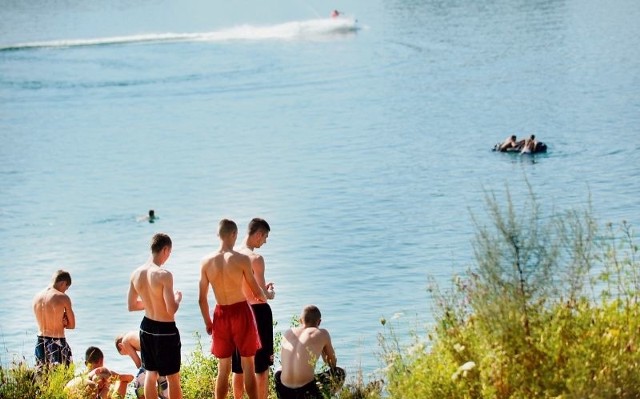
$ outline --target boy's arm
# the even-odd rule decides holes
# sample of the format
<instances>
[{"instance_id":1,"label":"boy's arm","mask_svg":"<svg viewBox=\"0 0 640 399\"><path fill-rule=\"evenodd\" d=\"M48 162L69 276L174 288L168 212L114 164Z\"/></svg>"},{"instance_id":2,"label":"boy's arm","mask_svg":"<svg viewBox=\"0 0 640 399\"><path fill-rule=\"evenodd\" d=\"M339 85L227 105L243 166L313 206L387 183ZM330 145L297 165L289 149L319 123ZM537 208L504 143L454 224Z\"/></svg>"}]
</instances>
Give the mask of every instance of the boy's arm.
<instances>
[{"instance_id":1,"label":"boy's arm","mask_svg":"<svg viewBox=\"0 0 640 399\"><path fill-rule=\"evenodd\" d=\"M212 321L209 315L208 295L209 289L209 280L206 271L206 266L207 264L204 260L201 265L201 272L199 284L199 297L198 301L202 316L204 321L207 334L211 335L212 331Z\"/></svg>"},{"instance_id":2,"label":"boy's arm","mask_svg":"<svg viewBox=\"0 0 640 399\"><path fill-rule=\"evenodd\" d=\"M256 280L258 285L264 289L267 297L267 299L274 299L275 295L275 291L273 289L273 283L266 283L265 274L265 265L264 258L259 255L252 259L251 262L253 274Z\"/></svg>"},{"instance_id":3,"label":"boy's arm","mask_svg":"<svg viewBox=\"0 0 640 399\"><path fill-rule=\"evenodd\" d=\"M133 283L133 276L132 276L128 293L128 311L137 311L144 310L144 303L139 299L139 295Z\"/></svg>"},{"instance_id":4,"label":"boy's arm","mask_svg":"<svg viewBox=\"0 0 640 399\"><path fill-rule=\"evenodd\" d=\"M322 355L324 362L331 368L335 368L337 364L337 358L333 347L331 341L330 335L327 330L322 330L326 337L325 346L324 344Z\"/></svg>"},{"instance_id":5,"label":"boy's arm","mask_svg":"<svg viewBox=\"0 0 640 399\"><path fill-rule=\"evenodd\" d=\"M111 374L111 376L116 378L117 379L122 382L128 383L134 380L134 376L130 374L120 374L116 372L112 371Z\"/></svg>"},{"instance_id":6,"label":"boy's arm","mask_svg":"<svg viewBox=\"0 0 640 399\"><path fill-rule=\"evenodd\" d=\"M126 353L127 354L128 354L133 361L135 365L138 370L141 366L141 360L139 355L135 348L129 343L125 343L123 342L124 349Z\"/></svg>"},{"instance_id":7,"label":"boy's arm","mask_svg":"<svg viewBox=\"0 0 640 399\"><path fill-rule=\"evenodd\" d=\"M242 266L245 281L247 282L253 293L256 298L257 299L263 302L267 302L267 296L263 287L260 287L257 282L252 269L251 261L248 256L245 255L243 259L240 261Z\"/></svg>"},{"instance_id":8,"label":"boy's arm","mask_svg":"<svg viewBox=\"0 0 640 399\"><path fill-rule=\"evenodd\" d=\"M173 315L177 312L182 296L181 292L177 291L174 294L173 287L173 277L171 273L167 271L162 275L163 291L163 298L165 302L166 308L169 314Z\"/></svg>"},{"instance_id":9,"label":"boy's arm","mask_svg":"<svg viewBox=\"0 0 640 399\"><path fill-rule=\"evenodd\" d=\"M64 328L67 329L74 329L76 325L76 321L74 312L73 311L71 301L70 299L67 295L65 299L64 315L63 317L64 323Z\"/></svg>"}]
</instances>

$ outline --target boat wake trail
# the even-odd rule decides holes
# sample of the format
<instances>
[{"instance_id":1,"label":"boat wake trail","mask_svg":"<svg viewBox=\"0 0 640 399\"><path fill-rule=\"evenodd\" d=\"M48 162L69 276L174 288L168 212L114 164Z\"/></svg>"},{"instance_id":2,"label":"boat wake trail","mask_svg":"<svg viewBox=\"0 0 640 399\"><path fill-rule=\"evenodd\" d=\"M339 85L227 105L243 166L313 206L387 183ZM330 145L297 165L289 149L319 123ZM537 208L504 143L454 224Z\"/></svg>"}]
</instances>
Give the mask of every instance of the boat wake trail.
<instances>
[{"instance_id":1,"label":"boat wake trail","mask_svg":"<svg viewBox=\"0 0 640 399\"><path fill-rule=\"evenodd\" d=\"M168 33L146 34L89 39L75 39L31 42L8 45L0 45L0 51L14 51L30 49L51 48L62 48L88 46L116 45L144 43L183 42L219 42L239 40L249 41L272 40L315 40L330 37L336 35L342 35L356 32L359 28L355 19L347 18L329 18L300 21L295 21L276 25L263 27L247 25L242 25L217 31L198 33Z\"/></svg>"}]
</instances>

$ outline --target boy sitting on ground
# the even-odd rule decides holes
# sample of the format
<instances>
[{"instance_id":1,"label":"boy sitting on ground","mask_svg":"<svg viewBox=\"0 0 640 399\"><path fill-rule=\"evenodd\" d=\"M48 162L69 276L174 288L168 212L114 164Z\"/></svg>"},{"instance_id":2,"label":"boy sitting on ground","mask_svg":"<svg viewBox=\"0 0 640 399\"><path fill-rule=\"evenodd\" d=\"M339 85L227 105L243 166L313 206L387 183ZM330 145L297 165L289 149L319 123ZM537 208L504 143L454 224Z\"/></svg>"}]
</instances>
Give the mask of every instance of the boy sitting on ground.
<instances>
[{"instance_id":1,"label":"boy sitting on ground","mask_svg":"<svg viewBox=\"0 0 640 399\"><path fill-rule=\"evenodd\" d=\"M301 326L292 328L285 332L282 339L281 350L281 361L282 369L276 372L275 377L276 392L279 399L321 399L335 394L343 385L345 378L345 371L336 366L337 360L329 333L326 329L320 329L321 313L315 305L309 305L304 308L300 318ZM330 370L320 374L314 374L316 362L321 356Z\"/></svg>"},{"instance_id":2,"label":"boy sitting on ground","mask_svg":"<svg viewBox=\"0 0 640 399\"><path fill-rule=\"evenodd\" d=\"M67 383L65 390L71 399L124 399L126 392L127 384L133 380L133 375L125 374L119 374L104 367L104 357L103 353L99 348L91 346L87 350L85 354L85 363L87 367L87 372L82 375L76 377Z\"/></svg>"}]
</instances>

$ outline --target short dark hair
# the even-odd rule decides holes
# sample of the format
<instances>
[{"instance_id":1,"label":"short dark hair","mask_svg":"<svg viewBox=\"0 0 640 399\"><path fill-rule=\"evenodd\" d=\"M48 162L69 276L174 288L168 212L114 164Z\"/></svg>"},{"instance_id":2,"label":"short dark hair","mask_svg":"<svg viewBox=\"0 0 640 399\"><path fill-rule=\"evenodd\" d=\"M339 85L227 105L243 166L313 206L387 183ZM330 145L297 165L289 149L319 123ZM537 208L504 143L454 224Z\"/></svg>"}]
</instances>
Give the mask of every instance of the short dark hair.
<instances>
[{"instance_id":1,"label":"short dark hair","mask_svg":"<svg viewBox=\"0 0 640 399\"><path fill-rule=\"evenodd\" d=\"M302 315L302 319L303 323L307 326L316 326L320 323L321 319L321 313L318 307L314 305L307 305L303 310Z\"/></svg>"},{"instance_id":2,"label":"short dark hair","mask_svg":"<svg viewBox=\"0 0 640 399\"><path fill-rule=\"evenodd\" d=\"M91 346L86 350L85 355L85 363L88 364L95 364L102 360L104 357L103 352L98 348L94 346Z\"/></svg>"},{"instance_id":3,"label":"short dark hair","mask_svg":"<svg viewBox=\"0 0 640 399\"><path fill-rule=\"evenodd\" d=\"M66 282L70 287L71 283L71 278L70 273L64 270L60 269L55 272L52 277L52 281L53 285L55 285L61 282Z\"/></svg>"},{"instance_id":4,"label":"short dark hair","mask_svg":"<svg viewBox=\"0 0 640 399\"><path fill-rule=\"evenodd\" d=\"M221 238L226 237L235 232L237 232L237 226L235 222L229 219L223 219L219 222L218 233L218 234Z\"/></svg>"},{"instance_id":5,"label":"short dark hair","mask_svg":"<svg viewBox=\"0 0 640 399\"><path fill-rule=\"evenodd\" d=\"M156 254L162 251L166 247L172 247L172 243L171 239L167 234L163 233L156 233L152 238L150 247L153 254Z\"/></svg>"},{"instance_id":6,"label":"short dark hair","mask_svg":"<svg viewBox=\"0 0 640 399\"><path fill-rule=\"evenodd\" d=\"M251 235L259 231L266 233L270 232L270 227L269 225L264 219L260 218L255 218L250 221L250 222L248 226L248 234Z\"/></svg>"}]
</instances>

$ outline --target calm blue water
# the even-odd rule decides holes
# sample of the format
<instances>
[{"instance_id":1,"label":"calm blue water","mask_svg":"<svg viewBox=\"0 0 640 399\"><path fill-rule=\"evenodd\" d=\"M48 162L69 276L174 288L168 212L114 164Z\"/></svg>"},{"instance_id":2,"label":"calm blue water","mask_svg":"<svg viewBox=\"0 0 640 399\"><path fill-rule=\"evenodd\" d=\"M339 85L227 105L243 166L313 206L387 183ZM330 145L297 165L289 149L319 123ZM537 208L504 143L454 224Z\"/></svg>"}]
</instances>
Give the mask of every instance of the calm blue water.
<instances>
[{"instance_id":1,"label":"calm blue water","mask_svg":"<svg viewBox=\"0 0 640 399\"><path fill-rule=\"evenodd\" d=\"M132 370L130 361L116 354L112 341L117 333L137 328L142 315L125 310L129 273L148 258L148 239L158 230L169 233L175 244L168 266L185 296L176 320L183 336L184 355L194 348L193 332L204 333L196 297L200 258L217 247L216 226L221 217L233 218L243 229L253 216L265 217L273 227L269 241L261 250L266 259L267 279L276 282L277 296L272 305L281 332L305 304L316 303L323 312L323 325L331 331L340 363L353 373L361 365L367 375L379 367L376 335L383 331L378 319L403 314L396 322L400 326L423 325L431 320L427 277L431 275L444 282L455 272L472 265L473 214L484 216L484 190L503 192L507 183L517 203L525 200L528 179L546 209L584 207L590 195L596 215L601 221L640 223L640 4L636 1L452 1L384 0L258 2L190 0L178 3L165 0L90 2L70 0L5 1L0 9L0 304L0 360L5 363L18 354L31 360L36 329L30 306L33 295L47 284L53 271L62 266L73 274L72 296L78 327L67 335L78 361L88 345L99 345L114 369ZM491 153L492 145L511 134L534 134L549 145L549 154L533 158ZM335 7L358 19L358 31L331 28L323 18ZM160 218L154 225L135 221L152 208Z\"/></svg>"}]
</instances>

